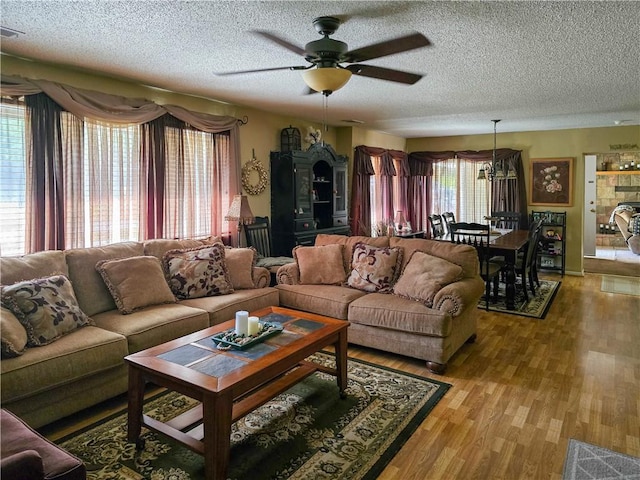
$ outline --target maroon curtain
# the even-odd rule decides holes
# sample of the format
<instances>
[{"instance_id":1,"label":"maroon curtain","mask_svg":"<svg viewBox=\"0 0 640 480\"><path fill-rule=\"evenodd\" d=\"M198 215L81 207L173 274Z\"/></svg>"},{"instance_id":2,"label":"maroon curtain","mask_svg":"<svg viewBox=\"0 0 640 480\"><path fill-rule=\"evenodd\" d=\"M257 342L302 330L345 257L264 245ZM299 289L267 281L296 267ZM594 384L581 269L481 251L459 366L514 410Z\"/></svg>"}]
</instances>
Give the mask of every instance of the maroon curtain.
<instances>
[{"instance_id":1,"label":"maroon curtain","mask_svg":"<svg viewBox=\"0 0 640 480\"><path fill-rule=\"evenodd\" d=\"M27 117L31 132L31 146L27 155L31 157L28 162L28 168L33 170L32 183L27 189L27 203L32 214L28 216L28 225L26 225L26 248L28 252L47 250L63 249L65 241L64 220L63 184L62 180L64 173L62 151L60 116L62 109L44 93L25 96L25 102Z\"/></svg>"},{"instance_id":2,"label":"maroon curtain","mask_svg":"<svg viewBox=\"0 0 640 480\"><path fill-rule=\"evenodd\" d=\"M506 174L510 165L516 172L517 179L509 179L493 180L491 186L491 211L503 211L516 212L520 214L520 220L519 224L521 229L528 229L528 224L527 199L523 165L522 162L521 151L506 148L496 149L495 159L497 168L501 168ZM485 150L483 151L465 151L457 152L457 157L478 162L489 163L493 160L493 150Z\"/></svg>"},{"instance_id":3,"label":"maroon curtain","mask_svg":"<svg viewBox=\"0 0 640 480\"><path fill-rule=\"evenodd\" d=\"M432 210L432 200L430 195L431 189L431 180L433 173L433 164L448 160L455 156L455 152L451 151L429 152L423 151L421 152L413 152L408 155L408 162L410 170L411 180L410 184L411 188L409 194L412 201L412 209L410 209L410 220L416 231L422 230L426 232L428 237L431 235L430 226L426 218Z\"/></svg>"},{"instance_id":4,"label":"maroon curtain","mask_svg":"<svg viewBox=\"0 0 640 480\"><path fill-rule=\"evenodd\" d=\"M163 238L164 204L165 160L166 156L164 139L165 115L142 125L141 142L141 160L145 169L143 173L143 178L146 182L145 190L148 215L146 219L144 238L152 239L157 238Z\"/></svg>"},{"instance_id":5,"label":"maroon curtain","mask_svg":"<svg viewBox=\"0 0 640 480\"><path fill-rule=\"evenodd\" d=\"M370 177L375 174L371 157L379 157L381 161L381 185L383 218L394 218L395 210L408 211L410 207L407 201L407 194L409 186L409 173L408 156L406 152L375 147L360 145L355 148L354 157L354 164L351 197L351 231L353 235L371 235ZM393 195L393 176L398 176L399 184L398 196L400 204L394 206Z\"/></svg>"},{"instance_id":6,"label":"maroon curtain","mask_svg":"<svg viewBox=\"0 0 640 480\"><path fill-rule=\"evenodd\" d=\"M370 147L358 146L354 152L354 163L352 179L350 217L351 235L356 235L371 236L370 177L375 174L371 160ZM381 151L384 149L373 149Z\"/></svg>"}]
</instances>

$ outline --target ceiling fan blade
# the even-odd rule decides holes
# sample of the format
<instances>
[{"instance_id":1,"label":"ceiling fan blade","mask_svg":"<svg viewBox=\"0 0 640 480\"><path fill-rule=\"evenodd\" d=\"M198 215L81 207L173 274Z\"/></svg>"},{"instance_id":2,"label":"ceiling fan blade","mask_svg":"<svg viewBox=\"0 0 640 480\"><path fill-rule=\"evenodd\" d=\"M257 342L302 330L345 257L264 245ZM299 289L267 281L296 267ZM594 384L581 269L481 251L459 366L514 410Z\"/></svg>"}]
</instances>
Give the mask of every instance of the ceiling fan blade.
<instances>
[{"instance_id":1,"label":"ceiling fan blade","mask_svg":"<svg viewBox=\"0 0 640 480\"><path fill-rule=\"evenodd\" d=\"M275 35L267 31L257 30L253 32L271 41L301 56L305 56L305 49L291 43L286 40Z\"/></svg>"},{"instance_id":2,"label":"ceiling fan blade","mask_svg":"<svg viewBox=\"0 0 640 480\"><path fill-rule=\"evenodd\" d=\"M341 61L352 63L360 62L395 54L431 45L430 41L421 33L417 33L371 45L354 50L345 53Z\"/></svg>"},{"instance_id":3,"label":"ceiling fan blade","mask_svg":"<svg viewBox=\"0 0 640 480\"><path fill-rule=\"evenodd\" d=\"M403 71L368 65L355 64L353 65L348 65L346 68L356 75L385 80L400 83L412 85L421 79L422 75Z\"/></svg>"},{"instance_id":4,"label":"ceiling fan blade","mask_svg":"<svg viewBox=\"0 0 640 480\"><path fill-rule=\"evenodd\" d=\"M238 71L224 72L215 73L216 76L226 76L239 74L256 73L272 71L285 70L304 70L308 69L312 67L312 65L308 67L306 66L296 66L278 67L259 69Z\"/></svg>"}]
</instances>

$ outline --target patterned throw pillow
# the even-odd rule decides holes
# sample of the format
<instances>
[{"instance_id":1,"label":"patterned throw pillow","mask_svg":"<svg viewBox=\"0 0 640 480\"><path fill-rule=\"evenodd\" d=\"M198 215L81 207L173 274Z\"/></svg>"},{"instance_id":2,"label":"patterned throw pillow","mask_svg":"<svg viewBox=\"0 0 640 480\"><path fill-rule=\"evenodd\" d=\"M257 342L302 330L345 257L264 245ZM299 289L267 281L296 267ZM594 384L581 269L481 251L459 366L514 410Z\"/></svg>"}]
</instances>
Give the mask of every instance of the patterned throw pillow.
<instances>
[{"instance_id":1,"label":"patterned throw pillow","mask_svg":"<svg viewBox=\"0 0 640 480\"><path fill-rule=\"evenodd\" d=\"M93 321L81 310L78 304L69 279L63 275L56 275L49 277L20 282L9 286L5 286L2 290L3 303L10 306L14 303L20 311L13 311L26 330L28 341L27 346L39 346L48 344L60 337L85 325L94 325Z\"/></svg>"},{"instance_id":2,"label":"patterned throw pillow","mask_svg":"<svg viewBox=\"0 0 640 480\"><path fill-rule=\"evenodd\" d=\"M180 299L196 298L228 294L234 292L225 259L225 247L221 242L210 246L187 249L171 250L165 253L163 261L166 275L170 286L175 295Z\"/></svg>"},{"instance_id":3,"label":"patterned throw pillow","mask_svg":"<svg viewBox=\"0 0 640 480\"><path fill-rule=\"evenodd\" d=\"M400 277L394 287L393 293L404 298L419 301L428 307L432 307L434 298L437 292L444 286L461 279L463 274L463 270L460 266L441 258L416 250L411 256Z\"/></svg>"},{"instance_id":4,"label":"patterned throw pillow","mask_svg":"<svg viewBox=\"0 0 640 480\"><path fill-rule=\"evenodd\" d=\"M148 306L163 304L175 303L176 299L167 284L160 261L155 256L135 256L118 259L99 261L95 267L102 277L104 282L112 296L119 311L123 314L128 314Z\"/></svg>"},{"instance_id":5,"label":"patterned throw pillow","mask_svg":"<svg viewBox=\"0 0 640 480\"><path fill-rule=\"evenodd\" d=\"M633 234L634 235L640 235L640 214L634 214L631 219L629 223L629 228L628 228Z\"/></svg>"},{"instance_id":6,"label":"patterned throw pillow","mask_svg":"<svg viewBox=\"0 0 640 480\"><path fill-rule=\"evenodd\" d=\"M399 275L400 266L402 262L403 250L398 247L376 247L362 243L358 243L354 247L352 259L352 269L346 283L351 287L368 292L386 293L390 293L395 282Z\"/></svg>"}]
</instances>

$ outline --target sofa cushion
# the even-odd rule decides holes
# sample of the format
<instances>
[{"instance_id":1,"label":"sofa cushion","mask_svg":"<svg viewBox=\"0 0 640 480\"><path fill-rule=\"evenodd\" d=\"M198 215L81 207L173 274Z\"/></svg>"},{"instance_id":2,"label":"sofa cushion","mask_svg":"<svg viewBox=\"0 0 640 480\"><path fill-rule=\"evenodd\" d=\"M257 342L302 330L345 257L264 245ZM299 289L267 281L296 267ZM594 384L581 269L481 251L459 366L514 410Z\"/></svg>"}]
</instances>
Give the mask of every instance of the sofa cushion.
<instances>
[{"instance_id":1,"label":"sofa cushion","mask_svg":"<svg viewBox=\"0 0 640 480\"><path fill-rule=\"evenodd\" d=\"M65 251L70 280L73 285L80 308L90 317L97 313L112 310L116 308L114 300L99 272L95 269L95 265L102 260L124 258L143 255L143 244L136 242L123 242L100 247L70 249Z\"/></svg>"},{"instance_id":2,"label":"sofa cushion","mask_svg":"<svg viewBox=\"0 0 640 480\"><path fill-rule=\"evenodd\" d=\"M309 312L345 320L347 319L349 304L353 301L367 295L364 291L358 290L344 286L326 285L296 285L280 284L276 286L279 292L279 298L281 306Z\"/></svg>"},{"instance_id":3,"label":"sofa cushion","mask_svg":"<svg viewBox=\"0 0 640 480\"><path fill-rule=\"evenodd\" d=\"M348 318L351 323L410 333L418 335L426 335L440 337L445 337L451 335L452 325L452 316L448 313L430 308L421 303L405 299L399 296L376 293L370 293L355 300L349 305Z\"/></svg>"},{"instance_id":4,"label":"sofa cushion","mask_svg":"<svg viewBox=\"0 0 640 480\"><path fill-rule=\"evenodd\" d=\"M423 303L428 307L432 307L434 298L436 294L443 286L462 279L462 267L440 258L420 251L414 251L410 259L393 289L394 294L413 300L419 301Z\"/></svg>"},{"instance_id":5,"label":"sofa cushion","mask_svg":"<svg viewBox=\"0 0 640 480\"><path fill-rule=\"evenodd\" d=\"M5 359L0 362L2 387L0 391L2 403L17 402L24 398L30 398L40 393L67 385L76 383L115 368L122 368L124 356L128 355L127 342L124 336L93 326L88 326L75 330L43 348L28 348L20 357Z\"/></svg>"},{"instance_id":6,"label":"sofa cushion","mask_svg":"<svg viewBox=\"0 0 640 480\"><path fill-rule=\"evenodd\" d=\"M181 300L180 304L204 310L209 313L209 326L216 325L225 321L235 318L235 313L239 310L245 310L250 312L271 306L279 306L279 300L278 290L272 287L266 287L264 288L235 290L232 294L218 296Z\"/></svg>"},{"instance_id":7,"label":"sofa cushion","mask_svg":"<svg viewBox=\"0 0 640 480\"><path fill-rule=\"evenodd\" d=\"M338 285L344 282L346 278L345 266L343 258L343 246L336 244L321 246L298 246L293 249L294 258L298 266L300 273L300 284L311 284Z\"/></svg>"},{"instance_id":8,"label":"sofa cushion","mask_svg":"<svg viewBox=\"0 0 640 480\"><path fill-rule=\"evenodd\" d=\"M22 281L37 278L42 278L60 274L61 275L69 276L67 265L65 261L65 252L57 250L52 250L33 253L22 256L10 257L0 257L0 282L4 285L10 285Z\"/></svg>"},{"instance_id":9,"label":"sofa cushion","mask_svg":"<svg viewBox=\"0 0 640 480\"><path fill-rule=\"evenodd\" d=\"M126 338L129 353L134 353L203 329L209 326L208 316L206 311L178 303L173 304L153 305L125 316L120 314L117 310L97 314L94 318L96 325L105 330L122 335Z\"/></svg>"},{"instance_id":10,"label":"sofa cushion","mask_svg":"<svg viewBox=\"0 0 640 480\"><path fill-rule=\"evenodd\" d=\"M383 247L379 248L368 244L360 243L354 246L352 265L352 269L346 282L350 287L369 292L373 292L386 293L390 292L400 273L400 265L402 261L403 252L401 248Z\"/></svg>"},{"instance_id":11,"label":"sofa cushion","mask_svg":"<svg viewBox=\"0 0 640 480\"><path fill-rule=\"evenodd\" d=\"M49 277L19 282L2 288L2 298L8 297L19 310L14 310L14 314L26 329L28 341L28 346L38 346L45 345L76 329L93 323L91 319L80 309L70 282L65 275L55 275Z\"/></svg>"},{"instance_id":12,"label":"sofa cushion","mask_svg":"<svg viewBox=\"0 0 640 480\"><path fill-rule=\"evenodd\" d=\"M8 308L0 307L0 323L1 345L1 354L2 358L9 358L21 355L26 349L28 339L26 330L12 311Z\"/></svg>"},{"instance_id":13,"label":"sofa cushion","mask_svg":"<svg viewBox=\"0 0 640 480\"><path fill-rule=\"evenodd\" d=\"M254 273L254 269L257 259L257 252L254 247L242 248L235 248L227 247L225 250L225 260L231 284L234 289L250 289L255 288Z\"/></svg>"},{"instance_id":14,"label":"sofa cushion","mask_svg":"<svg viewBox=\"0 0 640 480\"><path fill-rule=\"evenodd\" d=\"M331 234L320 234L316 236L315 245L320 246L334 244L344 245L343 255L347 273L351 271L351 264L353 256L353 250L356 244L363 243L377 247L385 247L389 246L389 237L377 237L351 236Z\"/></svg>"},{"instance_id":15,"label":"sofa cushion","mask_svg":"<svg viewBox=\"0 0 640 480\"><path fill-rule=\"evenodd\" d=\"M151 305L175 303L176 299L167 284L159 260L152 256L137 256L120 259L99 261L95 267L102 277L117 306L118 310L123 314L129 314L135 311Z\"/></svg>"},{"instance_id":16,"label":"sofa cushion","mask_svg":"<svg viewBox=\"0 0 640 480\"><path fill-rule=\"evenodd\" d=\"M450 242L425 239L410 239L398 237L390 237L390 245L403 248L404 254L402 270L411 257L412 253L417 250L442 258L462 267L464 278L473 278L479 276L479 263L477 250L471 245L454 244Z\"/></svg>"},{"instance_id":17,"label":"sofa cushion","mask_svg":"<svg viewBox=\"0 0 640 480\"><path fill-rule=\"evenodd\" d=\"M165 253L171 250L177 250L182 249L195 248L216 243L222 243L221 237L216 236L199 239L151 239L143 242L143 249L144 255L150 255L155 257L162 261Z\"/></svg>"},{"instance_id":18,"label":"sofa cushion","mask_svg":"<svg viewBox=\"0 0 640 480\"><path fill-rule=\"evenodd\" d=\"M233 288L227 267L225 256L225 247L221 242L209 246L187 249L171 250L165 253L163 260L164 269L171 289L178 299L185 299L228 294L233 292Z\"/></svg>"}]
</instances>

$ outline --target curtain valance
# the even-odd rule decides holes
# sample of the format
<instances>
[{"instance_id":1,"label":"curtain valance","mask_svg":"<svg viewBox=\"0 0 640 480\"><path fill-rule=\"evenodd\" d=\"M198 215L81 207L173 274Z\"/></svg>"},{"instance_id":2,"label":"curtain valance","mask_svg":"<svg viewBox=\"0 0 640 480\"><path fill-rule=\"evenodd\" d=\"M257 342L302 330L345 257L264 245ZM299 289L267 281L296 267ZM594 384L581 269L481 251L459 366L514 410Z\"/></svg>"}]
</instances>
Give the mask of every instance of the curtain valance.
<instances>
[{"instance_id":1,"label":"curtain valance","mask_svg":"<svg viewBox=\"0 0 640 480\"><path fill-rule=\"evenodd\" d=\"M192 112L176 105L158 105L153 102L140 98L130 98L94 91L81 89L45 80L32 80L19 77L11 77L2 75L0 91L2 95L13 96L31 95L43 92L66 110L81 118L86 118L113 123L130 124L140 124L149 122L167 113L200 130L211 133L218 133L238 128L239 120L230 116L216 116L203 113Z\"/></svg>"}]
</instances>

